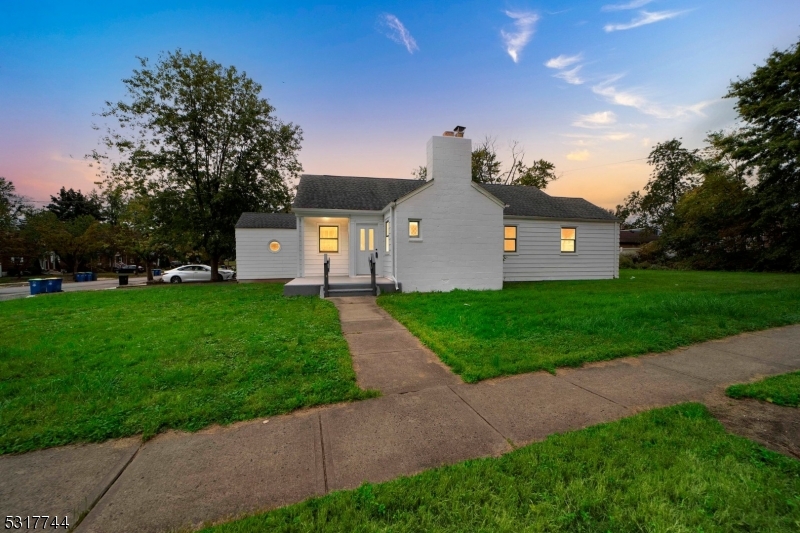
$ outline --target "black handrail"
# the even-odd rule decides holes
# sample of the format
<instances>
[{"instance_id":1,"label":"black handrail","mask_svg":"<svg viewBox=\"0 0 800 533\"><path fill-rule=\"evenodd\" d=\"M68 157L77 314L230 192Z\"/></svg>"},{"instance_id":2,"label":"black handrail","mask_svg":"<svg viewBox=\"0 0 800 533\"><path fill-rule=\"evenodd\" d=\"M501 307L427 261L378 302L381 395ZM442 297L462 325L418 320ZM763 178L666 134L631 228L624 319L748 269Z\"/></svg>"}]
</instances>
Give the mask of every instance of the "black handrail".
<instances>
[{"instance_id":1,"label":"black handrail","mask_svg":"<svg viewBox=\"0 0 800 533\"><path fill-rule=\"evenodd\" d=\"M369 264L371 279L371 286L373 295L377 296L376 271L377 249L374 254L370 251L369 258Z\"/></svg>"},{"instance_id":2,"label":"black handrail","mask_svg":"<svg viewBox=\"0 0 800 533\"><path fill-rule=\"evenodd\" d=\"M327 254L324 254L324 278L323 295L326 299L329 295L329 278L330 264L330 260Z\"/></svg>"}]
</instances>

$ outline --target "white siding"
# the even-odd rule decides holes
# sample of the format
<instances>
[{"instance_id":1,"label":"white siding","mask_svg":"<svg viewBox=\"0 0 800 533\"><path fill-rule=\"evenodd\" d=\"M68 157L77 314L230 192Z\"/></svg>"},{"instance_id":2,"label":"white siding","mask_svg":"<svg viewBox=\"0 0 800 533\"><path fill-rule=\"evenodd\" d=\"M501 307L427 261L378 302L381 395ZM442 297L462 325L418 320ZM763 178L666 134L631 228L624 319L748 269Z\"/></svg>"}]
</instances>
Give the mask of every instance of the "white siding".
<instances>
[{"instance_id":1,"label":"white siding","mask_svg":"<svg viewBox=\"0 0 800 533\"><path fill-rule=\"evenodd\" d=\"M297 274L298 250L299 246L296 229L250 228L237 228L235 232L236 248L237 280L248 280L294 278ZM275 254L269 250L269 243L273 240L277 240L281 245L281 250Z\"/></svg>"},{"instance_id":2,"label":"white siding","mask_svg":"<svg viewBox=\"0 0 800 533\"><path fill-rule=\"evenodd\" d=\"M571 280L584 279L609 279L618 277L619 239L618 224L613 222L586 222L519 219L506 218L504 225L517 225L517 253L504 253L503 272L505 281ZM560 253L560 231L562 227L576 227L576 253ZM498 239L502 239L502 233L498 232Z\"/></svg>"},{"instance_id":3,"label":"white siding","mask_svg":"<svg viewBox=\"0 0 800 533\"><path fill-rule=\"evenodd\" d=\"M339 218L303 217L303 254L304 266L303 273L304 277L324 276L323 266L324 254L319 252L319 226L339 226L339 253L328 253L331 260L330 276L349 276L349 253L350 249L349 242L349 218Z\"/></svg>"},{"instance_id":4,"label":"white siding","mask_svg":"<svg viewBox=\"0 0 800 533\"><path fill-rule=\"evenodd\" d=\"M503 280L502 247L501 231L503 216L503 207L473 186L471 180L471 144L469 139L433 137L428 145L428 169L433 181L432 186L420 190L397 205L394 231L396 244L397 276L404 292L449 291L455 289L501 289ZM408 219L420 220L420 239L413 239L408 236Z\"/></svg>"}]
</instances>

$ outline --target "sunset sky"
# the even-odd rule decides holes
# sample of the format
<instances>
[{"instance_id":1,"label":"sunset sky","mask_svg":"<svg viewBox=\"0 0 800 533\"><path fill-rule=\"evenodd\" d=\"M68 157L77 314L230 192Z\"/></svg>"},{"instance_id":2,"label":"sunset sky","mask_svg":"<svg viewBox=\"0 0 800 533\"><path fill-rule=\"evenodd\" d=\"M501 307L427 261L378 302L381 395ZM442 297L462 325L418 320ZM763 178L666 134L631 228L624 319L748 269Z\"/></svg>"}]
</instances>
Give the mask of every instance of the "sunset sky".
<instances>
[{"instance_id":1,"label":"sunset sky","mask_svg":"<svg viewBox=\"0 0 800 533\"><path fill-rule=\"evenodd\" d=\"M625 0L602 2L526 1L394 2L161 2L0 2L0 175L14 182L19 192L42 204L62 186L91 191L95 177L83 156L97 146L98 133L91 128L106 101L125 97L121 81L137 66L136 55L156 59L160 51L197 51L224 65L234 65L260 83L280 119L301 125L305 139L300 157L306 173L411 178L411 170L424 163L426 139L461 124L474 142L493 135L503 157L511 140L524 147L528 160L543 158L554 162L561 177L546 190L553 195L583 197L604 207L614 207L626 194L645 185L650 171L644 160L654 143L681 136L689 147L700 147L707 132L734 125L733 101L722 99L731 80L749 75L775 49L785 50L800 37L800 3L796 0Z\"/></svg>"}]
</instances>

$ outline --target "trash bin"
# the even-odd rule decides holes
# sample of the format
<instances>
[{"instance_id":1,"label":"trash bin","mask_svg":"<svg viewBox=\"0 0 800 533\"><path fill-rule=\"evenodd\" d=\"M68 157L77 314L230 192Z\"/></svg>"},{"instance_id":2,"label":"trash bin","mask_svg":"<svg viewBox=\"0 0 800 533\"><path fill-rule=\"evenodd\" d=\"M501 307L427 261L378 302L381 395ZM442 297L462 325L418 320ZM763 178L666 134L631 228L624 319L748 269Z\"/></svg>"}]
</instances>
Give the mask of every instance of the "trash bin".
<instances>
[{"instance_id":1,"label":"trash bin","mask_svg":"<svg viewBox=\"0 0 800 533\"><path fill-rule=\"evenodd\" d=\"M119 275L119 286L127 286L128 284L128 275Z\"/></svg>"},{"instance_id":2,"label":"trash bin","mask_svg":"<svg viewBox=\"0 0 800 533\"><path fill-rule=\"evenodd\" d=\"M153 276L160 276L161 274L161 269L153 269L152 272Z\"/></svg>"},{"instance_id":3,"label":"trash bin","mask_svg":"<svg viewBox=\"0 0 800 533\"><path fill-rule=\"evenodd\" d=\"M62 292L62 278L45 278L46 285L46 292L51 293Z\"/></svg>"},{"instance_id":4,"label":"trash bin","mask_svg":"<svg viewBox=\"0 0 800 533\"><path fill-rule=\"evenodd\" d=\"M46 285L45 280L36 278L29 280L30 290L30 295L36 295L41 294L46 292Z\"/></svg>"},{"instance_id":5,"label":"trash bin","mask_svg":"<svg viewBox=\"0 0 800 533\"><path fill-rule=\"evenodd\" d=\"M89 280L93 281L97 281L97 273L95 272L91 272L90 275L91 279Z\"/></svg>"},{"instance_id":6,"label":"trash bin","mask_svg":"<svg viewBox=\"0 0 800 533\"><path fill-rule=\"evenodd\" d=\"M81 282L85 282L89 280L89 277L86 272L82 272L80 273L79 274L80 277L79 281Z\"/></svg>"}]
</instances>

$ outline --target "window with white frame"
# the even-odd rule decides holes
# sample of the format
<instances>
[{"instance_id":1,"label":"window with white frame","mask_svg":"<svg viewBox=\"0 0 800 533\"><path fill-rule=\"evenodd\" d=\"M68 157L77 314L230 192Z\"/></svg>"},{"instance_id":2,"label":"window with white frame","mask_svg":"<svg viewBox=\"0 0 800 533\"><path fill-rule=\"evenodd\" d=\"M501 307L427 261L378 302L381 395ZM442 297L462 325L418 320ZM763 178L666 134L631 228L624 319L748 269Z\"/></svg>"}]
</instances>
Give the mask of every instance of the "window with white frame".
<instances>
[{"instance_id":1,"label":"window with white frame","mask_svg":"<svg viewBox=\"0 0 800 533\"><path fill-rule=\"evenodd\" d=\"M390 250L390 220L387 219L385 222L385 251L388 253Z\"/></svg>"},{"instance_id":2,"label":"window with white frame","mask_svg":"<svg viewBox=\"0 0 800 533\"><path fill-rule=\"evenodd\" d=\"M509 253L517 253L517 226L511 225L505 225L504 228L504 252Z\"/></svg>"},{"instance_id":3,"label":"window with white frame","mask_svg":"<svg viewBox=\"0 0 800 533\"><path fill-rule=\"evenodd\" d=\"M338 253L339 249L339 230L338 226L319 226L319 253Z\"/></svg>"},{"instance_id":4,"label":"window with white frame","mask_svg":"<svg viewBox=\"0 0 800 533\"><path fill-rule=\"evenodd\" d=\"M561 227L561 253L576 253L576 228L572 227Z\"/></svg>"}]
</instances>

